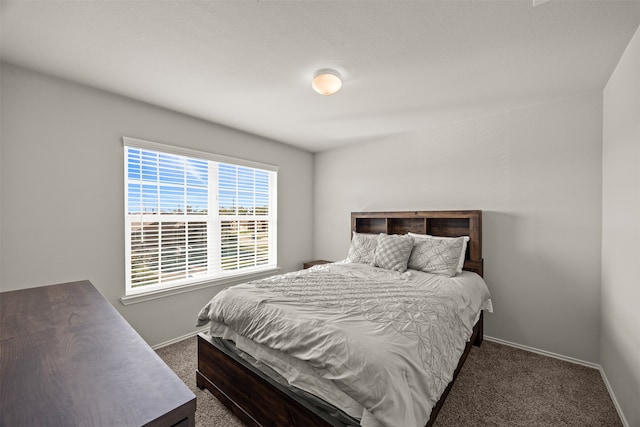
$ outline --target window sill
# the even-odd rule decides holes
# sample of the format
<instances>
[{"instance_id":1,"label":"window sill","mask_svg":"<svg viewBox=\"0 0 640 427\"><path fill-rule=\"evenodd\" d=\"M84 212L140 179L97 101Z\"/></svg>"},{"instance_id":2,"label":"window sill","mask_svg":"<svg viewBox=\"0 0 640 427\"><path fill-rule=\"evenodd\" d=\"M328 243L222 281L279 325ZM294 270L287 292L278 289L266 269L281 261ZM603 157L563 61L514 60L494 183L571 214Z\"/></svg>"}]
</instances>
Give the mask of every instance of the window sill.
<instances>
[{"instance_id":1,"label":"window sill","mask_svg":"<svg viewBox=\"0 0 640 427\"><path fill-rule=\"evenodd\" d=\"M121 297L120 302L125 306L166 297L179 294L208 288L215 287L224 287L262 278L267 277L279 272L280 267L276 267L271 269L258 272L251 273L205 281L177 287L141 293L133 295Z\"/></svg>"}]
</instances>

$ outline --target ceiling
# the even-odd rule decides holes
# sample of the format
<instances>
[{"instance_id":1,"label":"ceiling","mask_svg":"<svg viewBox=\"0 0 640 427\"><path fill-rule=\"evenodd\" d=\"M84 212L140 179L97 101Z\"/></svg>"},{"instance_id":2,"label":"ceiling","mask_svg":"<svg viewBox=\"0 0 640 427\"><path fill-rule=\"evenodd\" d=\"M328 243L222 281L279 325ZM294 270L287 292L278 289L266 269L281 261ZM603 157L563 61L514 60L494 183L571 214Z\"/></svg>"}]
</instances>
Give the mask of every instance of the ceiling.
<instances>
[{"instance_id":1,"label":"ceiling","mask_svg":"<svg viewBox=\"0 0 640 427\"><path fill-rule=\"evenodd\" d=\"M422 129L532 104L603 89L622 53L640 23L640 1L577 1L553 0L533 8L532 0L486 1L48 1L1 1L1 60L27 67L317 152L339 146L417 132ZM315 70L334 67L344 79L341 91L331 96L319 96L309 86Z\"/></svg>"}]
</instances>

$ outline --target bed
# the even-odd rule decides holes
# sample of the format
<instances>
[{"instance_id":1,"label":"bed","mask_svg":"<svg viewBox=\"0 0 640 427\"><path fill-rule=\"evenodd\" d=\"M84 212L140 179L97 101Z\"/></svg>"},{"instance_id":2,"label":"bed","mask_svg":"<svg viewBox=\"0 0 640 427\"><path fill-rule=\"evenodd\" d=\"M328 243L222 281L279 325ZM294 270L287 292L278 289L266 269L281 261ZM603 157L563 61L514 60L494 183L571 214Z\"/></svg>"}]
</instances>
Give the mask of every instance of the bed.
<instances>
[{"instance_id":1,"label":"bed","mask_svg":"<svg viewBox=\"0 0 640 427\"><path fill-rule=\"evenodd\" d=\"M431 287L442 288L441 283L463 283L467 280L483 282L482 235L482 211L466 211L359 212L351 214L351 245L345 261L252 282L225 290L225 298L214 297L199 314L199 321L211 322L211 332L198 334L198 368L196 373L197 387L207 389L248 426L325 426L432 425L472 346L481 344L483 336L483 309L492 309L488 291L469 313L457 314L453 300L467 300L467 296L436 295ZM375 261L359 262L356 241L396 241L405 244L410 235L413 243L427 236L438 236L458 241L467 236L458 268L465 271L450 278L410 269L379 268L385 261L381 254ZM436 303L419 315L460 325L440 327L445 335L420 341L400 356L407 364L397 369L388 361L398 359L397 354L406 347L407 326L397 327L387 320L381 328L379 320L388 317L386 308L397 317L396 292L411 296L407 301L422 301L421 297L435 298ZM368 332L348 335L366 338L344 339L349 345L340 346L321 329L310 329L310 324L335 331L335 321L348 323L358 330L365 322L385 331L405 331L396 335L370 338ZM295 306L296 310L321 309L319 320L309 315L296 315L294 327L280 318L294 317L281 306ZM245 318L241 314L245 305L266 315L277 317ZM426 359L437 364L430 375L418 375ZM357 350L354 341L367 343L378 351ZM357 300L371 289L381 293ZM381 346L387 341L395 343L388 351ZM370 304L385 298L393 298L383 304ZM431 328L431 320L418 328ZM257 304L250 300L251 294L257 295ZM354 299L356 308L344 304ZM320 378L309 378L317 373Z\"/></svg>"}]
</instances>

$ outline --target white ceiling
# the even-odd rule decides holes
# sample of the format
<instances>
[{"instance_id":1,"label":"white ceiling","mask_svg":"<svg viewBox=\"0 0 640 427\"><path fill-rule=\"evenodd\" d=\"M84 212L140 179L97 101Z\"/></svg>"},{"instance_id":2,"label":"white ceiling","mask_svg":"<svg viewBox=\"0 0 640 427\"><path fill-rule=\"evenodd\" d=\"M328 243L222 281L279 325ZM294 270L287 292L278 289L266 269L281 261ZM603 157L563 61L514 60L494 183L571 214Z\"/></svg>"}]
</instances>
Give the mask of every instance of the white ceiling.
<instances>
[{"instance_id":1,"label":"white ceiling","mask_svg":"<svg viewBox=\"0 0 640 427\"><path fill-rule=\"evenodd\" d=\"M101 1L2 1L1 8L1 60L31 68L267 137L316 152L341 145L415 132L440 124L562 97L602 90L640 21L640 1L579 1L553 0L533 8L531 0L489 1ZM311 90L310 79L318 68L336 68L344 78L343 90L332 96L322 97Z\"/></svg>"}]
</instances>

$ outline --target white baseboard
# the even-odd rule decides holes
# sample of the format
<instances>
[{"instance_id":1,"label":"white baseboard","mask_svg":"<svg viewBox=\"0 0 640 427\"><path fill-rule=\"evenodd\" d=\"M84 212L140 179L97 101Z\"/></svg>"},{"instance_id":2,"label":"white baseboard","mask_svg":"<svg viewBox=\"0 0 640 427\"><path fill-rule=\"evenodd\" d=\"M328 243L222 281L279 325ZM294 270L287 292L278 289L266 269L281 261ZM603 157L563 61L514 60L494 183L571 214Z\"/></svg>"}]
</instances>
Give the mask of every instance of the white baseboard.
<instances>
[{"instance_id":1,"label":"white baseboard","mask_svg":"<svg viewBox=\"0 0 640 427\"><path fill-rule=\"evenodd\" d=\"M607 389L615 407L624 427L630 427L630 425L627 421L617 399L609 382L605 372L600 365L599 370L601 375L604 383Z\"/></svg>"},{"instance_id":2,"label":"white baseboard","mask_svg":"<svg viewBox=\"0 0 640 427\"><path fill-rule=\"evenodd\" d=\"M519 344L493 337L484 335L484 339L501 344L550 357L596 369L600 372L602 378L611 399L624 427L630 427L627 421L610 384L602 367L600 364L593 363L547 351Z\"/></svg>"},{"instance_id":3,"label":"white baseboard","mask_svg":"<svg viewBox=\"0 0 640 427\"><path fill-rule=\"evenodd\" d=\"M154 350L164 347L192 337L196 335L201 332L206 332L208 329L208 327L204 327L206 328L201 328L183 335L164 342L155 345L151 347Z\"/></svg>"},{"instance_id":4,"label":"white baseboard","mask_svg":"<svg viewBox=\"0 0 640 427\"><path fill-rule=\"evenodd\" d=\"M555 353L519 344L497 338L492 337L484 335L484 339L490 341L524 350L565 361L572 363L577 364L596 369L600 369L600 365L595 363L585 361L571 357L562 355Z\"/></svg>"}]
</instances>

